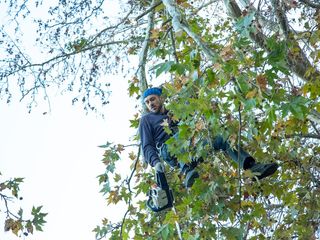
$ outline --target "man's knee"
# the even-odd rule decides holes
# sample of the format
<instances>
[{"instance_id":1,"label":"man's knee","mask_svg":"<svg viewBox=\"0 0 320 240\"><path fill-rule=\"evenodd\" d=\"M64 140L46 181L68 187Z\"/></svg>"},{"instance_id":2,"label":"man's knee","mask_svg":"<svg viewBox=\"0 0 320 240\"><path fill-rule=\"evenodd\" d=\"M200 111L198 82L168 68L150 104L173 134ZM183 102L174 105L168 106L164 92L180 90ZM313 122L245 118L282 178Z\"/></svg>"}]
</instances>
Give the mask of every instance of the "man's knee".
<instances>
[{"instance_id":1,"label":"man's knee","mask_svg":"<svg viewBox=\"0 0 320 240\"><path fill-rule=\"evenodd\" d=\"M226 145L227 147L227 144L225 140L224 140L222 136L218 136L213 139L213 144L214 150L221 150L225 151L227 149Z\"/></svg>"}]
</instances>

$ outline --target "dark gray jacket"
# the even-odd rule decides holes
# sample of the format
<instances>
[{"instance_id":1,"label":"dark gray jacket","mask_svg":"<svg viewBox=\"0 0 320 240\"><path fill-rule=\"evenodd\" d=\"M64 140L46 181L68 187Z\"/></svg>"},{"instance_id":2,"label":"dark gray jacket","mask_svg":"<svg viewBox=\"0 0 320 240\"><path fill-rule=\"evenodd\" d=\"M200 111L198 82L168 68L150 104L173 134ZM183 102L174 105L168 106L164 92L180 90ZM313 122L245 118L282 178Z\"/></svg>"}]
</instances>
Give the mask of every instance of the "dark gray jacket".
<instances>
[{"instance_id":1,"label":"dark gray jacket","mask_svg":"<svg viewBox=\"0 0 320 240\"><path fill-rule=\"evenodd\" d=\"M151 112L144 115L142 117L140 120L139 130L142 148L143 154L146 161L153 167L156 163L160 161L157 150L156 145L161 146L166 140L171 137L165 131L162 125L165 119L167 118L170 128L172 124L167 114L167 110L165 113L153 113Z\"/></svg>"}]
</instances>

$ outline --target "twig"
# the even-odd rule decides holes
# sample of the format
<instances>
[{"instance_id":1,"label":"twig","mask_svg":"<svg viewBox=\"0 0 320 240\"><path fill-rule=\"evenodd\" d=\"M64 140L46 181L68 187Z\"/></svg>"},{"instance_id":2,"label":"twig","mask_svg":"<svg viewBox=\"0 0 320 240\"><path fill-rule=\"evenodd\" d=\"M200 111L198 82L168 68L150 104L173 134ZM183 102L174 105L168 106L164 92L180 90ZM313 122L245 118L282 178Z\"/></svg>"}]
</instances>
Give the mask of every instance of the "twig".
<instances>
[{"instance_id":1,"label":"twig","mask_svg":"<svg viewBox=\"0 0 320 240\"><path fill-rule=\"evenodd\" d=\"M316 127L315 123L312 121L310 121L311 124L314 129L319 136L320 134L320 132Z\"/></svg>"},{"instance_id":2,"label":"twig","mask_svg":"<svg viewBox=\"0 0 320 240\"><path fill-rule=\"evenodd\" d=\"M130 186L131 180L136 169L140 156L141 152L141 148L139 144L139 148L137 157L135 161L134 167L131 172L130 176L125 181L128 187L129 192L132 193L131 187ZM126 212L123 217L120 230L120 239L122 239L123 227L127 216L130 211L131 203L131 199L129 199L128 206L128 208Z\"/></svg>"},{"instance_id":3,"label":"twig","mask_svg":"<svg viewBox=\"0 0 320 240\"><path fill-rule=\"evenodd\" d=\"M285 134L285 138L292 138L294 137L307 138L320 139L320 135L312 134Z\"/></svg>"},{"instance_id":4,"label":"twig","mask_svg":"<svg viewBox=\"0 0 320 240\"><path fill-rule=\"evenodd\" d=\"M126 181L128 186L128 190L131 192L132 192L130 187L130 183L134 173L136 169L137 165L138 164L141 152L141 148L139 144L139 148L137 157L135 161L134 167L129 177Z\"/></svg>"},{"instance_id":5,"label":"twig","mask_svg":"<svg viewBox=\"0 0 320 240\"><path fill-rule=\"evenodd\" d=\"M170 35L173 51L173 53L176 63L179 63L179 61L176 51L175 41L172 28L170 30Z\"/></svg>"},{"instance_id":6,"label":"twig","mask_svg":"<svg viewBox=\"0 0 320 240\"><path fill-rule=\"evenodd\" d=\"M11 201L12 197L9 197L5 195L0 193L0 198L4 200L4 202L6 210L7 217L11 216L10 215L17 219L19 219L19 217L14 214L9 210L8 201ZM24 221L23 219L22 221Z\"/></svg>"},{"instance_id":7,"label":"twig","mask_svg":"<svg viewBox=\"0 0 320 240\"><path fill-rule=\"evenodd\" d=\"M208 2L203 4L197 9L192 13L196 14L204 8L205 8L212 4L213 3L215 3L219 1L220 0L211 0Z\"/></svg>"},{"instance_id":8,"label":"twig","mask_svg":"<svg viewBox=\"0 0 320 240\"><path fill-rule=\"evenodd\" d=\"M146 11L139 15L135 18L135 21L137 21L144 16L152 11L163 2L161 1L157 1L159 2L155 2L152 4L151 5Z\"/></svg>"},{"instance_id":9,"label":"twig","mask_svg":"<svg viewBox=\"0 0 320 240\"><path fill-rule=\"evenodd\" d=\"M240 156L241 138L242 123L241 114L241 102L239 105L238 111L239 117L239 121L238 138L238 172L239 190L239 213L241 209L241 197L242 193L241 176L241 168L242 166L240 164Z\"/></svg>"},{"instance_id":10,"label":"twig","mask_svg":"<svg viewBox=\"0 0 320 240\"><path fill-rule=\"evenodd\" d=\"M108 27L100 31L92 40L88 42L88 46L89 45L92 43L105 32L109 30L118 28L118 27L126 21L132 12L133 12L134 8L132 8L127 14L120 22L113 26Z\"/></svg>"},{"instance_id":11,"label":"twig","mask_svg":"<svg viewBox=\"0 0 320 240\"><path fill-rule=\"evenodd\" d=\"M129 208L131 205L131 201L129 201L129 206L125 214L124 215L123 219L122 220L120 231L120 239L124 239L122 237L123 232L123 228L126 218L126 217L130 210Z\"/></svg>"}]
</instances>

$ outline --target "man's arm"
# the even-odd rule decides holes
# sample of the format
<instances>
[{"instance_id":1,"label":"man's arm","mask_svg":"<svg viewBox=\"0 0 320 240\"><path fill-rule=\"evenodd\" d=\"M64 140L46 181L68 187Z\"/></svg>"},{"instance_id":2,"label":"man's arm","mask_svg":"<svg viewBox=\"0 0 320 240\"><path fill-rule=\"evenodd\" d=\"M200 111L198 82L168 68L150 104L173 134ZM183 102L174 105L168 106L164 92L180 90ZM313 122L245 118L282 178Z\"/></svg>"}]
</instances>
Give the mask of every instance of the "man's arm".
<instances>
[{"instance_id":1,"label":"man's arm","mask_svg":"<svg viewBox=\"0 0 320 240\"><path fill-rule=\"evenodd\" d=\"M156 143L154 139L154 133L153 129L151 125L146 117L142 117L140 121L139 130L142 148L143 154L147 162L153 167L160 161L158 154L157 148L156 147Z\"/></svg>"}]
</instances>

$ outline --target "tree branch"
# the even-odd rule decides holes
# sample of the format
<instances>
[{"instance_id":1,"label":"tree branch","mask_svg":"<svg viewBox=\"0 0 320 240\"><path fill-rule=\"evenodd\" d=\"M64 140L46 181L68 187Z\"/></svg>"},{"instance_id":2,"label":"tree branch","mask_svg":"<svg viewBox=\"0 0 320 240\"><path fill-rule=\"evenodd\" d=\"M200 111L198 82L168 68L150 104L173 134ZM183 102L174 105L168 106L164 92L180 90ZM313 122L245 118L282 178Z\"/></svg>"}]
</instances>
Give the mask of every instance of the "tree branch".
<instances>
[{"instance_id":1,"label":"tree branch","mask_svg":"<svg viewBox=\"0 0 320 240\"><path fill-rule=\"evenodd\" d=\"M307 119L316 123L320 125L320 113L316 112L318 111L312 110L307 117Z\"/></svg>"},{"instance_id":2,"label":"tree branch","mask_svg":"<svg viewBox=\"0 0 320 240\"><path fill-rule=\"evenodd\" d=\"M131 8L129 12L126 15L120 22L113 26L108 27L100 31L92 40L88 42L88 45L90 45L99 37L105 32L109 30L118 28L119 26L125 22L133 11L134 10L134 6L133 8Z\"/></svg>"},{"instance_id":3,"label":"tree branch","mask_svg":"<svg viewBox=\"0 0 320 240\"><path fill-rule=\"evenodd\" d=\"M288 20L281 4L279 0L272 0L272 2L276 15L277 18L281 29L286 37L287 38L288 38L290 30L289 31L289 27Z\"/></svg>"},{"instance_id":4,"label":"tree branch","mask_svg":"<svg viewBox=\"0 0 320 240\"><path fill-rule=\"evenodd\" d=\"M137 157L135 161L134 168L133 168L129 177L129 178L126 179L126 183L128 187L129 192L132 193L131 187L130 186L131 180L136 169L137 165L138 164L141 152L141 148L139 144L139 148ZM131 199L130 197L128 204L128 208L123 217L121 225L120 234L120 239L122 239L123 227L127 216L130 211L131 203Z\"/></svg>"},{"instance_id":5,"label":"tree branch","mask_svg":"<svg viewBox=\"0 0 320 240\"><path fill-rule=\"evenodd\" d=\"M317 128L314 122L312 121L310 121L311 124L313 128L316 132L319 136L320 134L320 132Z\"/></svg>"},{"instance_id":6,"label":"tree branch","mask_svg":"<svg viewBox=\"0 0 320 240\"><path fill-rule=\"evenodd\" d=\"M135 18L135 21L137 21L144 16L152 11L158 6L162 3L162 1L159 1L155 2L152 4L151 5L147 10L139 15Z\"/></svg>"},{"instance_id":7,"label":"tree branch","mask_svg":"<svg viewBox=\"0 0 320 240\"><path fill-rule=\"evenodd\" d=\"M146 76L146 64L147 56L150 44L151 32L154 27L154 15L155 13L154 8L153 7L148 17L148 23L146 31L146 33L142 46L139 57L138 77L139 81L139 87L141 94L148 86ZM150 6L154 6L156 1L154 0L153 0Z\"/></svg>"},{"instance_id":8,"label":"tree branch","mask_svg":"<svg viewBox=\"0 0 320 240\"><path fill-rule=\"evenodd\" d=\"M320 135L312 134L287 134L286 133L285 138L291 138L296 137L303 138L307 138L320 139Z\"/></svg>"},{"instance_id":9,"label":"tree branch","mask_svg":"<svg viewBox=\"0 0 320 240\"><path fill-rule=\"evenodd\" d=\"M173 32L172 28L168 31L170 31L170 35L173 51L173 53L175 60L176 63L179 63L179 60L177 55L175 41Z\"/></svg>"},{"instance_id":10,"label":"tree branch","mask_svg":"<svg viewBox=\"0 0 320 240\"><path fill-rule=\"evenodd\" d=\"M288 51L287 58L288 63L288 67L300 78L306 81L310 81L312 82L320 78L320 72L316 69L312 65L306 56L304 52L296 41L292 42L298 50L295 55L291 54L290 56L290 51ZM267 38L260 30L256 29L256 32L250 32L250 38L262 48L268 52L272 51L266 46L266 40ZM235 0L225 0L225 4L228 10L230 15L237 20L242 17L242 12ZM314 72L313 72L307 76L306 74L310 69L314 69ZM290 41L294 41L291 38Z\"/></svg>"},{"instance_id":11,"label":"tree branch","mask_svg":"<svg viewBox=\"0 0 320 240\"><path fill-rule=\"evenodd\" d=\"M9 75L13 75L16 73L20 71L22 71L28 68L37 67L42 67L52 62L54 62L63 58L66 59L74 55L76 55L83 52L89 51L96 48L103 47L111 45L121 44L128 43L128 40L123 40L119 41L113 41L100 44L98 44L80 49L74 51L69 53L64 53L60 55L56 56L41 63L26 64L13 71L9 72L6 75L5 73L1 74L0 75L3 78L11 76ZM137 42L141 41L139 40L141 39L137 38ZM133 39L129 40L132 42L135 40Z\"/></svg>"},{"instance_id":12,"label":"tree branch","mask_svg":"<svg viewBox=\"0 0 320 240\"><path fill-rule=\"evenodd\" d=\"M299 1L313 8L315 8L320 9L320 4L318 3L313 3L312 1L308 0L301 0Z\"/></svg>"},{"instance_id":13,"label":"tree branch","mask_svg":"<svg viewBox=\"0 0 320 240\"><path fill-rule=\"evenodd\" d=\"M207 7L213 3L215 3L219 1L220 0L211 0L206 3L203 3L199 8L194 11L194 14L196 14L203 9Z\"/></svg>"},{"instance_id":14,"label":"tree branch","mask_svg":"<svg viewBox=\"0 0 320 240\"><path fill-rule=\"evenodd\" d=\"M207 45L204 41L202 41L201 37L191 30L186 21L182 16L178 10L176 5L174 1L170 0L164 0L162 1L171 17L172 17L172 24L175 31L183 30L184 31L190 36L203 51L206 56L211 60L212 60L216 59L218 55L210 48Z\"/></svg>"}]
</instances>

